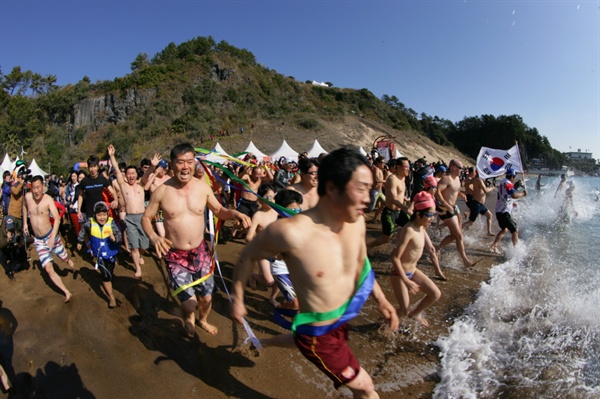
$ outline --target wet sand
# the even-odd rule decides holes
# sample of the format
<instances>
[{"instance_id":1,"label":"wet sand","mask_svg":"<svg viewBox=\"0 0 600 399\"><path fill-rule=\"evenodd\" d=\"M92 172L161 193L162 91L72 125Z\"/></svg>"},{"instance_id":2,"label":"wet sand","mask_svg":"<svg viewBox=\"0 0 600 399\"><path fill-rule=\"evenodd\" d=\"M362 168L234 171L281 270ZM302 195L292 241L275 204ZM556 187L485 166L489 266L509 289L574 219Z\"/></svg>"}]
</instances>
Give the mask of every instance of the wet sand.
<instances>
[{"instance_id":1,"label":"wet sand","mask_svg":"<svg viewBox=\"0 0 600 399\"><path fill-rule=\"evenodd\" d=\"M331 382L295 350L271 348L256 353L243 343L246 333L228 318L228 300L219 276L210 321L219 328L219 334L211 336L196 326L196 336L192 339L185 336L177 302L169 295L164 267L154 256L146 256L143 280L135 280L131 257L121 253L113 282L118 305L115 309L108 309L108 298L104 295L99 274L89 262L75 254L74 259L79 271L74 276L59 259L56 267L73 296L70 303L63 303L64 297L40 271L35 249L31 248L34 268L17 273L14 283L0 274L0 342L3 356L10 361L9 371L18 394L0 393L0 398L125 398L136 397L159 398L331 398L352 397L346 388L335 391ZM441 264L448 281L434 280L442 292L442 299L424 314L432 326L426 329L413 320L402 320L400 333L388 334L372 300L367 301L362 313L351 322L351 345L362 365L371 374L381 398L430 398L437 382L438 350L434 341L447 333L454 320L473 299L483 281L488 278L490 267L502 258L487 251L494 237L485 237L481 217L466 235L467 254L474 259L484 258L474 269L463 268L453 243L441 252ZM248 321L258 337L268 337L285 332L271 321L272 307L267 300L267 291L247 289L246 300L249 312ZM379 281L389 299L395 304L388 277L389 257L392 247L391 243L374 250L371 260ZM226 284L230 281L233 266L244 244L242 240L227 240L218 245L218 255ZM368 224L368 241L381 235L379 225ZM435 244L439 242L448 231L432 228L430 233ZM420 269L433 278L433 268L425 256Z\"/></svg>"}]
</instances>

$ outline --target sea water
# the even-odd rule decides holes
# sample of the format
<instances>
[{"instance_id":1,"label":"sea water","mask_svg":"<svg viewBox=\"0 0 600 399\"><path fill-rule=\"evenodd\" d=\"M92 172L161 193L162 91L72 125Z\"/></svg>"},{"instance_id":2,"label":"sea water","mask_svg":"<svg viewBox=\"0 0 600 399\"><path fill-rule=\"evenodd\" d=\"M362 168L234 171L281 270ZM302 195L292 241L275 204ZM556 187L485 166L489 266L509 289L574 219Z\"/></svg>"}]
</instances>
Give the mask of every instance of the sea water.
<instances>
[{"instance_id":1,"label":"sea water","mask_svg":"<svg viewBox=\"0 0 600 399\"><path fill-rule=\"evenodd\" d=\"M558 178L543 178L544 186L541 193L534 193L533 180L527 181L529 196L519 201L512 215L519 225L520 241L515 248L510 241L510 233L506 233L501 246L505 254L504 262L492 268L489 280L482 284L476 299L455 322L447 335L436 342L441 351L440 383L436 387L433 398L600 398L600 202L596 201L600 178L576 177L567 179L574 182L573 207L561 212L565 196L564 189L554 197L558 182Z\"/></svg>"}]
</instances>

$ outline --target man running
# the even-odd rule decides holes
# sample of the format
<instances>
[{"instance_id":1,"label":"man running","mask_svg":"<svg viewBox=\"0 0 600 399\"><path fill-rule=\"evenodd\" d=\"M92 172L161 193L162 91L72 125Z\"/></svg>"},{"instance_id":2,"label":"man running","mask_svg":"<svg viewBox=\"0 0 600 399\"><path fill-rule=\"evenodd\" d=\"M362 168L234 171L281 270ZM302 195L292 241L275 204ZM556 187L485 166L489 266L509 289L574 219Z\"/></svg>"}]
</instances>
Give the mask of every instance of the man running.
<instances>
[{"instance_id":1,"label":"man running","mask_svg":"<svg viewBox=\"0 0 600 399\"><path fill-rule=\"evenodd\" d=\"M301 180L300 182L287 187L287 189L298 191L303 197L302 208L303 211L313 208L317 204L319 197L317 192L318 180L318 172L319 164L317 158L305 158L300 159L298 164L300 173Z\"/></svg>"},{"instance_id":2,"label":"man running","mask_svg":"<svg viewBox=\"0 0 600 399\"><path fill-rule=\"evenodd\" d=\"M171 285L181 303L184 316L185 331L190 337L195 335L195 310L198 309L200 327L210 334L216 334L218 329L206 321L212 306L212 293L214 286L214 278L211 273L212 257L207 244L204 240L205 223L204 218L204 211L207 206L217 218L225 220L235 219L245 228L249 227L251 222L247 216L233 210L223 207L205 181L197 179L193 176L195 169L195 148L186 143L175 146L170 153L171 167L174 173L173 177L157 188L152 195L142 219L142 226L154 246L159 257L163 257L166 263ZM160 208L163 212L165 232L165 237L159 236L152 227L152 220ZM204 278L204 282L194 285L191 284Z\"/></svg>"},{"instance_id":3,"label":"man running","mask_svg":"<svg viewBox=\"0 0 600 399\"><path fill-rule=\"evenodd\" d=\"M371 292L377 302L379 310L389 322L394 332L398 327L398 318L393 306L386 298L374 277L367 256L365 242L366 229L365 214L370 203L370 190L374 180L368 162L354 147L345 147L332 152L320 161L318 192L320 198L316 207L289 218L283 218L271 224L244 248L234 272L233 287L232 318L241 323L247 312L244 302L244 288L254 264L262 259L281 254L289 269L290 277L296 292L300 309L292 327L295 332L293 339L303 355L320 369L333 381L336 388L344 384L353 391L355 398L378 398L371 377L360 365L348 345L348 321L357 314Z\"/></svg>"},{"instance_id":4,"label":"man running","mask_svg":"<svg viewBox=\"0 0 600 399\"><path fill-rule=\"evenodd\" d=\"M465 229L471 226L475 221L479 215L485 215L487 222L487 236L495 236L492 232L492 214L485 205L486 197L489 192L493 191L493 187L488 188L482 179L478 175L476 170L471 166L468 170L468 176L465 182L465 187L466 203L470 211L468 220L463 224L462 228Z\"/></svg>"},{"instance_id":5,"label":"man running","mask_svg":"<svg viewBox=\"0 0 600 399\"><path fill-rule=\"evenodd\" d=\"M449 164L449 174L445 175L438 183L438 189L436 193L436 198L440 201L441 205L446 211L439 216L450 230L450 234L444 238L437 249L438 253L447 245L453 241L456 241L456 247L463 262L466 267L472 267L479 261L471 262L466 254L461 227L458 217L460 213L459 209L456 203L459 196L466 199L464 194L460 192L461 187L460 176L463 167L460 160L452 159Z\"/></svg>"},{"instance_id":6,"label":"man running","mask_svg":"<svg viewBox=\"0 0 600 399\"><path fill-rule=\"evenodd\" d=\"M29 235L26 219L28 213L34 235L34 245L38 254L42 269L45 270L51 280L65 295L65 302L69 302L72 296L71 292L67 289L60 277L54 270L52 252L58 256L73 269L74 265L63 245L58 231L60 223L56 206L53 199L44 193L44 184L42 176L36 175L31 182L31 192L26 193L23 206L23 227L25 235ZM54 217L54 224L50 223L50 216Z\"/></svg>"}]
</instances>

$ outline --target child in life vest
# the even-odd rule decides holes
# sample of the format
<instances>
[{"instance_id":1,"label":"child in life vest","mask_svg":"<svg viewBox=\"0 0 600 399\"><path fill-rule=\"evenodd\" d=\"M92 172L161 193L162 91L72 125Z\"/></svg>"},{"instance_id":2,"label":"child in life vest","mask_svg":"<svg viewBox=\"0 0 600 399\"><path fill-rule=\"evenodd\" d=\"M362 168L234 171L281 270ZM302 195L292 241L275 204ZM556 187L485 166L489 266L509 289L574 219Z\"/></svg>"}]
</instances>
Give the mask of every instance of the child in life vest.
<instances>
[{"instance_id":1,"label":"child in life vest","mask_svg":"<svg viewBox=\"0 0 600 399\"><path fill-rule=\"evenodd\" d=\"M88 251L96 260L95 267L101 274L104 288L109 299L109 308L114 308L116 305L116 300L113 294L112 283L112 278L115 265L116 257L118 253L122 236L120 231L115 221L109 215L109 210L107 205L103 202L97 202L94 206L94 217L82 224L78 239L77 249L81 250L84 241L87 243Z\"/></svg>"}]
</instances>

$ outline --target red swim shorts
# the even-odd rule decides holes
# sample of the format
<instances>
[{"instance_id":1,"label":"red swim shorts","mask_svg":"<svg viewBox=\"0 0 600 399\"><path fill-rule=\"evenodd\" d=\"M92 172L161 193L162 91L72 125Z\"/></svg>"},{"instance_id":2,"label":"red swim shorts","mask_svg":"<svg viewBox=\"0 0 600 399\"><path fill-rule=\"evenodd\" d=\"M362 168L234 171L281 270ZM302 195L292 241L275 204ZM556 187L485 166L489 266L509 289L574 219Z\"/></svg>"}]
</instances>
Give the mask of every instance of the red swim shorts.
<instances>
[{"instance_id":1,"label":"red swim shorts","mask_svg":"<svg viewBox=\"0 0 600 399\"><path fill-rule=\"evenodd\" d=\"M344 324L326 334L319 336L315 336L296 334L294 336L296 345L300 351L308 360L314 364L328 376L334 383L336 389L345 384L353 380L357 375L360 369L359 363L347 344L348 340L348 325Z\"/></svg>"}]
</instances>

